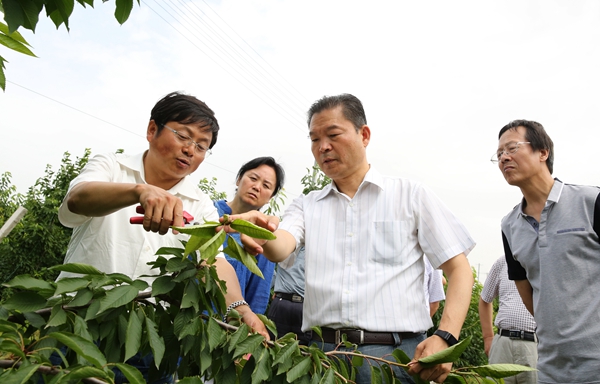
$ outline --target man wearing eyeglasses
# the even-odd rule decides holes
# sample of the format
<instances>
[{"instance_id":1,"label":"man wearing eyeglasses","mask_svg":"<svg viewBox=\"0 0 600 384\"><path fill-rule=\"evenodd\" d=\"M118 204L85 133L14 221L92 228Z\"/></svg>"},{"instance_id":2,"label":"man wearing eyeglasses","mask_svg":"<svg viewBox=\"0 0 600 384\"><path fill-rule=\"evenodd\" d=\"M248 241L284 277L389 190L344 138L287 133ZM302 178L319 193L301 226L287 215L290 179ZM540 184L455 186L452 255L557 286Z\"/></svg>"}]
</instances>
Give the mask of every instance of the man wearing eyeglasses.
<instances>
[{"instance_id":1,"label":"man wearing eyeglasses","mask_svg":"<svg viewBox=\"0 0 600 384\"><path fill-rule=\"evenodd\" d=\"M349 94L321 98L309 108L308 122L312 153L322 171L333 181L321 191L313 191L294 200L286 211L280 228L275 231L277 239L266 242L258 242L242 236L246 249L254 253L264 250L264 255L277 263L284 260L298 247L305 245L305 289L302 330L307 331L314 326L321 326L322 336L313 331L313 342L322 343L323 350L344 349L340 342L345 336L363 354L391 359L394 349L401 349L415 360L411 364L410 375L419 374L423 380L444 382L453 364L444 364L423 368L416 360L440 351L456 343L469 306L473 281L473 275L466 256L475 245L466 228L431 191L420 183L405 179L381 175L367 162L366 151L371 135L362 104L358 98ZM439 328L432 337L426 338L425 331L433 325L425 298L424 281L425 265L423 257L428 258L434 268L441 268L448 277L447 298ZM256 211L230 218L244 218L273 230L276 219ZM356 379L358 384L371 382L370 364L365 362L359 369ZM402 369L393 369L404 384L414 382Z\"/></svg>"},{"instance_id":2,"label":"man wearing eyeglasses","mask_svg":"<svg viewBox=\"0 0 600 384\"><path fill-rule=\"evenodd\" d=\"M502 233L509 278L514 281L525 305L537 322L539 383L600 383L600 299L597 278L600 274L600 188L567 184L552 177L554 152L552 141L540 123L526 120L514 120L500 130L498 150L492 158L509 184L520 187L524 199L502 221Z\"/></svg>"},{"instance_id":3,"label":"man wearing eyeglasses","mask_svg":"<svg viewBox=\"0 0 600 384\"><path fill-rule=\"evenodd\" d=\"M210 198L198 189L187 177L198 168L216 143L219 130L219 126L213 112L205 103L190 95L174 92L162 98L152 109L146 135L150 147L145 152L131 156L123 154L100 154L91 159L79 175L72 181L59 211L59 218L62 224L74 229L64 263L82 263L91 265L106 273L120 272L133 279L155 274L147 263L156 259L156 251L162 247L181 247L180 239L186 239L186 235L169 232L170 225L184 226L183 211L189 212L198 221L218 221L218 214ZM265 326L244 302L235 271L224 257L218 257L215 263L219 277L227 283L226 305L234 303L244 322L268 338ZM131 225L129 219L135 215L138 204L144 209L143 226ZM73 275L63 271L58 279Z\"/></svg>"}]
</instances>

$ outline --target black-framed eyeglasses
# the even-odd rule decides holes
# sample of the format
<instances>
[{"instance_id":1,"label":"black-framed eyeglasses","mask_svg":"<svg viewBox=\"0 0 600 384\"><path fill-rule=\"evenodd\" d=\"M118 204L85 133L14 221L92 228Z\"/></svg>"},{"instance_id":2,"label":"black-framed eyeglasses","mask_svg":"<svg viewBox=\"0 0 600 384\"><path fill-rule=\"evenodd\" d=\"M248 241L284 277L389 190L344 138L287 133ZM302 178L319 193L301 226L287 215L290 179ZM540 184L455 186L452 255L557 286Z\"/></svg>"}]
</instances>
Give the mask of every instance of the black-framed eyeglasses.
<instances>
[{"instance_id":1,"label":"black-framed eyeglasses","mask_svg":"<svg viewBox=\"0 0 600 384\"><path fill-rule=\"evenodd\" d=\"M505 145L505 146L502 150L498 150L497 153L492 156L490 160L493 163L498 163L503 155L505 154L509 156L516 153L522 144L530 144L530 142L513 142Z\"/></svg>"},{"instance_id":2,"label":"black-framed eyeglasses","mask_svg":"<svg viewBox=\"0 0 600 384\"><path fill-rule=\"evenodd\" d=\"M183 144L186 146L189 146L193 144L197 153L202 154L207 157L212 153L211 149L207 148L196 142L192 140L192 138L179 132L164 124L163 126L175 134L176 138Z\"/></svg>"}]
</instances>

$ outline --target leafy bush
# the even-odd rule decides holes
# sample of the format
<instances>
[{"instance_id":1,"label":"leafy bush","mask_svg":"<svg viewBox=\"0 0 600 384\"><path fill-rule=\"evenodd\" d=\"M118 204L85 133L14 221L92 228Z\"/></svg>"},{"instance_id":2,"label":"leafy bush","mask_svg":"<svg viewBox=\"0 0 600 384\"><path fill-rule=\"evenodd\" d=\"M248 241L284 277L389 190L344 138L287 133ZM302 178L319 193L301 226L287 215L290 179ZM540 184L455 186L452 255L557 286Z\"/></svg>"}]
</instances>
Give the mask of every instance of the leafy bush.
<instances>
[{"instance_id":1,"label":"leafy bush","mask_svg":"<svg viewBox=\"0 0 600 384\"><path fill-rule=\"evenodd\" d=\"M90 150L86 149L83 156L73 161L69 153L65 153L62 159L60 169L55 173L49 165L45 170L45 174L31 187L26 195L16 194L16 188L10 184L10 173L4 173L0 179L0 225L4 223L21 204L29 211L10 233L7 237L0 242L0 283L3 283L18 275L27 273L45 280L54 280L58 275L56 271L42 268L62 264L71 235L72 230L61 225L58 219L58 209L68 189L70 181L79 174L84 165L88 162ZM10 290L0 287L0 299L6 299L10 294Z\"/></svg>"},{"instance_id":2,"label":"leafy bush","mask_svg":"<svg viewBox=\"0 0 600 384\"><path fill-rule=\"evenodd\" d=\"M222 323L221 319L225 311L224 283L218 279L213 263L225 236L223 230L215 234L215 228L221 224L208 222L201 225L175 228L181 232L191 234L183 248L161 248L151 266L159 271L151 286L142 279L134 280L120 273L105 274L90 266L79 264L68 264L51 267L51 271L66 271L82 275L51 282L25 275L16 277L5 285L19 290L0 307L0 354L6 359L0 362L0 382L5 383L35 382L41 375L55 383L94 378L95 382L114 382L114 369L119 369L131 383L145 383L139 371L125 361L139 352L143 356L152 352L155 363L153 374L177 372L181 383L201 383L201 377L214 378L216 383L259 383L264 382L287 383L342 383L355 378L355 366L369 363L375 382L394 381L393 365L407 369L410 358L400 350L393 351L394 363L355 352L332 351L325 353L314 344L309 347L299 345L293 332L273 342L267 342L262 335L251 333L247 325L238 323L236 311L232 311L233 324ZM506 377L531 368L509 365L497 365L455 370L446 382L463 383L473 380L484 380L481 376ZM461 343L422 360L425 365L456 360L471 338L466 338ZM228 224L233 228L252 237L272 239L274 234L243 221L236 220ZM234 241L224 251L245 264L252 271L258 270L254 258ZM53 352L58 354L67 368L52 367L50 356ZM275 332L274 325L262 316L270 329ZM71 352L64 354L62 346L68 347ZM350 343L344 342L346 347L353 348Z\"/></svg>"}]
</instances>

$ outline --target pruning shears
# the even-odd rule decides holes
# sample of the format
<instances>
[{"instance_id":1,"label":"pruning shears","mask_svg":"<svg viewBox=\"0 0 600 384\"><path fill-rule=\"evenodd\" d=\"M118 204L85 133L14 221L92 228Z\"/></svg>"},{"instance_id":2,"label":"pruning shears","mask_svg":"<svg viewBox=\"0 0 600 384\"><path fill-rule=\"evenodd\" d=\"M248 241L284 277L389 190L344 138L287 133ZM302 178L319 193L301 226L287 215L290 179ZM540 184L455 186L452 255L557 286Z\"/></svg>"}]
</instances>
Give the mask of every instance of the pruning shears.
<instances>
[{"instance_id":1,"label":"pruning shears","mask_svg":"<svg viewBox=\"0 0 600 384\"><path fill-rule=\"evenodd\" d=\"M185 211L183 211L183 218L184 224L188 224L192 222L194 218L192 215ZM144 216L136 216L130 218L130 224L142 224L144 219ZM140 205L139 204L136 208L136 213L140 214L144 214L145 212L144 208ZM173 222L171 222L172 226Z\"/></svg>"}]
</instances>

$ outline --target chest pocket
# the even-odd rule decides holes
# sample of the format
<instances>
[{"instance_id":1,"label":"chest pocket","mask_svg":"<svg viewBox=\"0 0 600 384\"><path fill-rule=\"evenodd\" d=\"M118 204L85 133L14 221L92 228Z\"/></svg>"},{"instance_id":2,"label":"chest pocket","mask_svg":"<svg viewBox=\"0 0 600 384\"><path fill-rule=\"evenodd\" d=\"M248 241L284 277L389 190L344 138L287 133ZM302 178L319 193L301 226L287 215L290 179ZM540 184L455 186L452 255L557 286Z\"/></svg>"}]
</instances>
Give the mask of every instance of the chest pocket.
<instances>
[{"instance_id":1,"label":"chest pocket","mask_svg":"<svg viewBox=\"0 0 600 384\"><path fill-rule=\"evenodd\" d=\"M393 265L400 264L407 259L405 256L410 248L409 243L409 233L408 231L409 223L405 221L380 221L378 222L373 222L370 228L370 241L372 252L370 259L375 262Z\"/></svg>"}]
</instances>

